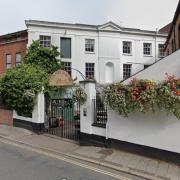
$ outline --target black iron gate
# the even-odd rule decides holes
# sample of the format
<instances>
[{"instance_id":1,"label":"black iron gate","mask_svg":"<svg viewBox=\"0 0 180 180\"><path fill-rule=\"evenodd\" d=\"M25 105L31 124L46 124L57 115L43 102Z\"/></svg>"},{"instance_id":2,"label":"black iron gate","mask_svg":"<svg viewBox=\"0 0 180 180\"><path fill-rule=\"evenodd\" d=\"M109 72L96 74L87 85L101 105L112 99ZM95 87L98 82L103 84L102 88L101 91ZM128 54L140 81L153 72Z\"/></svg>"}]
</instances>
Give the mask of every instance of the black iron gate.
<instances>
[{"instance_id":1,"label":"black iron gate","mask_svg":"<svg viewBox=\"0 0 180 180\"><path fill-rule=\"evenodd\" d=\"M46 130L47 133L61 137L70 139L75 140L79 140L80 132L80 104L77 102L73 102L73 100L71 99L51 99L50 104L48 115L47 117Z\"/></svg>"}]
</instances>

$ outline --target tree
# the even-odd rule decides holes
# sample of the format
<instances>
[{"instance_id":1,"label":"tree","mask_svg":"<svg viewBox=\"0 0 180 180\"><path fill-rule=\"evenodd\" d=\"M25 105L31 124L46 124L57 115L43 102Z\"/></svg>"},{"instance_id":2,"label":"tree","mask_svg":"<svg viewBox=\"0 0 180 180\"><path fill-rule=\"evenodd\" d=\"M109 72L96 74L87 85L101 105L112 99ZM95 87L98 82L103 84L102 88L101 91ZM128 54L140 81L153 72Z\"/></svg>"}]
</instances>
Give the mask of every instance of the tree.
<instances>
[{"instance_id":1,"label":"tree","mask_svg":"<svg viewBox=\"0 0 180 180\"><path fill-rule=\"evenodd\" d=\"M49 74L50 74L57 70L61 67L61 63L60 60L57 59L58 56L60 56L60 52L58 52L58 47L52 46L49 48L45 48L40 46L39 40L35 40L37 41L33 41L33 42L29 47L27 50L24 60L25 64L28 64L37 65L41 67L43 69Z\"/></svg>"},{"instance_id":2,"label":"tree","mask_svg":"<svg viewBox=\"0 0 180 180\"><path fill-rule=\"evenodd\" d=\"M38 66L33 66L28 64L24 64L17 67L9 69L0 79L0 95L4 103L9 107L16 110L18 114L23 116L30 117L32 113L34 105L35 105L36 95L40 92L42 91L42 87L46 87L48 83L48 75L43 69Z\"/></svg>"}]
</instances>

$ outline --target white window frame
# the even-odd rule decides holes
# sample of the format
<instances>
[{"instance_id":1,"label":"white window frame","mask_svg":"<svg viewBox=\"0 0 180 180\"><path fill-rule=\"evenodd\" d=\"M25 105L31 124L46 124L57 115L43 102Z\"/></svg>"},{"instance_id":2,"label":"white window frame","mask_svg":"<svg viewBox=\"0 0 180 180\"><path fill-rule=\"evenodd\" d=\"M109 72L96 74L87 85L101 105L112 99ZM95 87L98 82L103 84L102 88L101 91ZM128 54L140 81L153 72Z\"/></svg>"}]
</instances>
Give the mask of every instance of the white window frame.
<instances>
[{"instance_id":1,"label":"white window frame","mask_svg":"<svg viewBox=\"0 0 180 180\"><path fill-rule=\"evenodd\" d=\"M123 41L122 44L123 55L132 55L132 42L130 41ZM126 52L125 53L125 51L126 51ZM129 52L128 53L128 51L129 51Z\"/></svg>"},{"instance_id":2,"label":"white window frame","mask_svg":"<svg viewBox=\"0 0 180 180\"><path fill-rule=\"evenodd\" d=\"M92 39L88 38L90 39L86 38L85 41L85 53L95 53L95 39ZM92 49L92 50L91 51L91 49Z\"/></svg>"},{"instance_id":3,"label":"white window frame","mask_svg":"<svg viewBox=\"0 0 180 180\"><path fill-rule=\"evenodd\" d=\"M19 65L22 64L22 56L20 52L17 52L16 55L16 60L15 61L17 67ZM18 60L17 56L19 55L20 59L20 61L16 61Z\"/></svg>"},{"instance_id":4,"label":"white window frame","mask_svg":"<svg viewBox=\"0 0 180 180\"><path fill-rule=\"evenodd\" d=\"M62 60L63 68L66 72L69 72L67 73L71 76L72 75L72 71L71 66L72 68L72 63L71 62L63 61Z\"/></svg>"},{"instance_id":5,"label":"white window frame","mask_svg":"<svg viewBox=\"0 0 180 180\"><path fill-rule=\"evenodd\" d=\"M164 44L158 44L158 57L161 58L165 56L164 53ZM161 48L159 47L162 46Z\"/></svg>"},{"instance_id":6,"label":"white window frame","mask_svg":"<svg viewBox=\"0 0 180 180\"><path fill-rule=\"evenodd\" d=\"M10 54L6 54L6 69L8 69L12 67L12 55ZM9 56L9 60L8 58Z\"/></svg>"},{"instance_id":7,"label":"white window frame","mask_svg":"<svg viewBox=\"0 0 180 180\"><path fill-rule=\"evenodd\" d=\"M41 47L50 48L51 46L51 36L47 35L40 35L39 38L39 42Z\"/></svg>"},{"instance_id":8,"label":"white window frame","mask_svg":"<svg viewBox=\"0 0 180 180\"><path fill-rule=\"evenodd\" d=\"M123 79L125 79L129 78L132 74L132 64L123 64ZM127 66L129 67L124 67ZM130 75L127 75L128 74Z\"/></svg>"},{"instance_id":9,"label":"white window frame","mask_svg":"<svg viewBox=\"0 0 180 180\"><path fill-rule=\"evenodd\" d=\"M87 62L86 64L85 62L85 75L87 79L94 79L95 77L95 63L91 63Z\"/></svg>"},{"instance_id":10,"label":"white window frame","mask_svg":"<svg viewBox=\"0 0 180 180\"><path fill-rule=\"evenodd\" d=\"M152 56L152 43L147 43L145 42L145 43L143 43L143 54L144 56ZM147 45L151 45L148 47ZM146 46L145 45L146 45ZM149 53L148 53L149 52Z\"/></svg>"}]
</instances>

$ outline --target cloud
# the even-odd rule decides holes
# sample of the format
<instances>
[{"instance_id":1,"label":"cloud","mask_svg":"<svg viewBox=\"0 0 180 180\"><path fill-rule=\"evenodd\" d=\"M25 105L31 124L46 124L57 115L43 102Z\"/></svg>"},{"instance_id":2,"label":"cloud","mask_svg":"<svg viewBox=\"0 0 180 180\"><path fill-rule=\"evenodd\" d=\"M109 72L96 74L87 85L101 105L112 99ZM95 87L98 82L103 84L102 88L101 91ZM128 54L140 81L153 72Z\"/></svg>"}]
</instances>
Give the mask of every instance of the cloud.
<instances>
[{"instance_id":1,"label":"cloud","mask_svg":"<svg viewBox=\"0 0 180 180\"><path fill-rule=\"evenodd\" d=\"M0 34L4 34L27 28L26 27L24 21L26 19L32 19L53 21L66 22L76 23L95 24L102 24L110 20L114 21L119 24L123 24L123 26L140 28L147 29L155 29L156 27L160 27L166 24L171 21L176 7L178 2L178 0L117 0L90 0L92 1L84 0L14 0L0 0L1 6L2 8L0 12Z\"/></svg>"},{"instance_id":2,"label":"cloud","mask_svg":"<svg viewBox=\"0 0 180 180\"><path fill-rule=\"evenodd\" d=\"M131 27L156 30L154 29L159 28L165 25L171 21L173 17L178 1L179 0L150 0L152 1L144 0L113 0L111 1L114 2L109 4L109 9L107 13L107 19L110 19L124 26Z\"/></svg>"}]
</instances>

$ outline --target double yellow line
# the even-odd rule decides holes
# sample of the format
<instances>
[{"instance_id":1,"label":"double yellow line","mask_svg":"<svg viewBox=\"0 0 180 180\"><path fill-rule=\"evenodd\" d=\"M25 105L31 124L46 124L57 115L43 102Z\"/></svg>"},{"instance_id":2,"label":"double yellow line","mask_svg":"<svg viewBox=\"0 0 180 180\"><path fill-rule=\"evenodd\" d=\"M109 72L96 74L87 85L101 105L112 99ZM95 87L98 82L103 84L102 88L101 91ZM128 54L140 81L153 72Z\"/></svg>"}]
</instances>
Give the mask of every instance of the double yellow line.
<instances>
[{"instance_id":1,"label":"double yellow line","mask_svg":"<svg viewBox=\"0 0 180 180\"><path fill-rule=\"evenodd\" d=\"M47 152L31 147L26 146L22 144L19 144L15 142L13 142L3 139L0 138L0 142L11 145L24 149L34 152L50 157L61 160L68 163L79 166L83 168L85 168L102 174L107 175L114 178L121 180L132 180L132 179L125 177L109 172L108 172L104 170L102 170L98 168L96 168L92 166L81 163L74 160L68 159L70 158L62 157L62 156Z\"/></svg>"}]
</instances>

